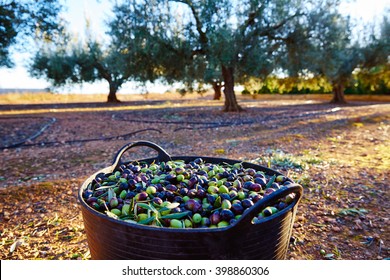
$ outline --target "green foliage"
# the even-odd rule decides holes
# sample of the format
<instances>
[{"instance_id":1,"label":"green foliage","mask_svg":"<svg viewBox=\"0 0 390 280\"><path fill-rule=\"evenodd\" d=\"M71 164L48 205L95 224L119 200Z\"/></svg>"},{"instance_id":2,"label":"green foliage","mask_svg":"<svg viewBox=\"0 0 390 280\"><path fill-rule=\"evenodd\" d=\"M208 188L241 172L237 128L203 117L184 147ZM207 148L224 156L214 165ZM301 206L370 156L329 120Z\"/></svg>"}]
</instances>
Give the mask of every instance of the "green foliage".
<instances>
[{"instance_id":1,"label":"green foliage","mask_svg":"<svg viewBox=\"0 0 390 280\"><path fill-rule=\"evenodd\" d=\"M61 32L61 27L58 15L62 8L61 3L57 0L45 0L39 1L29 0L23 1L5 0L0 2L0 67L11 67L13 64L9 56L9 48L13 45L23 45L23 42L29 38L33 38L41 40L51 40Z\"/></svg>"},{"instance_id":2,"label":"green foliage","mask_svg":"<svg viewBox=\"0 0 390 280\"><path fill-rule=\"evenodd\" d=\"M110 22L110 34L116 38L119 43L116 47L127 52L129 61L138 61L140 76L141 81L156 79L161 76L169 83L176 81L182 82L190 88L198 82L203 83L211 83L224 81L224 92L227 97L225 103L225 109L237 110L233 87L235 81L242 82L251 77L266 77L280 65L289 59L284 59L284 53L288 52L290 61L298 58L298 52L304 52L303 44L310 33L314 11L321 5L323 13L327 13L327 5L337 4L337 0L327 0L320 3L313 1L316 5L308 5L297 0L291 1L284 0L272 1L247 0L243 1L221 0L156 0L150 1L128 0L122 2L114 7L115 18Z\"/></svg>"}]
</instances>

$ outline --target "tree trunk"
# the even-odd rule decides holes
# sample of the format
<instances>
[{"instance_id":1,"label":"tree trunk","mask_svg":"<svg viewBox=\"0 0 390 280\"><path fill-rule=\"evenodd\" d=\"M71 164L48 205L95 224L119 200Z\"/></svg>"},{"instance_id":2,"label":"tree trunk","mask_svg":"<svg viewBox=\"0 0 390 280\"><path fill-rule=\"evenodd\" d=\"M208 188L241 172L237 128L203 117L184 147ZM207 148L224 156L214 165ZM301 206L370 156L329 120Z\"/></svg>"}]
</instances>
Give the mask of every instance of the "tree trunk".
<instances>
[{"instance_id":1,"label":"tree trunk","mask_svg":"<svg viewBox=\"0 0 390 280\"><path fill-rule=\"evenodd\" d=\"M222 96L222 94L221 90L222 86L221 83L217 82L213 82L212 85L212 86L214 90L214 95L213 100L220 100Z\"/></svg>"},{"instance_id":2,"label":"tree trunk","mask_svg":"<svg viewBox=\"0 0 390 280\"><path fill-rule=\"evenodd\" d=\"M342 82L338 82L333 84L333 98L330 103L335 104L345 104L347 103L345 98L344 91L344 85Z\"/></svg>"},{"instance_id":3,"label":"tree trunk","mask_svg":"<svg viewBox=\"0 0 390 280\"><path fill-rule=\"evenodd\" d=\"M225 103L223 109L224 112L240 112L244 110L238 105L235 94L234 89L234 71L233 67L228 67L222 66L222 73L224 81L224 87Z\"/></svg>"},{"instance_id":4,"label":"tree trunk","mask_svg":"<svg viewBox=\"0 0 390 280\"><path fill-rule=\"evenodd\" d=\"M120 103L121 101L117 99L116 93L117 93L119 87L116 82L109 81L109 93L107 101L109 103Z\"/></svg>"}]
</instances>

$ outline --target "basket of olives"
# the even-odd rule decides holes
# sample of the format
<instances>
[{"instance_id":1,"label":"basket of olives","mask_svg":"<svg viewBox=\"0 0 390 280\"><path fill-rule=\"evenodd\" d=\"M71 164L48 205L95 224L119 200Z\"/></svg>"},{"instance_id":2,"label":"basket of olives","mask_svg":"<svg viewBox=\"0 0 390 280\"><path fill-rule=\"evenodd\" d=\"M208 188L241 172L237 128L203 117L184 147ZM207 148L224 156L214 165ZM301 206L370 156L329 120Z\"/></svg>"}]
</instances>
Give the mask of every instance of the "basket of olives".
<instances>
[{"instance_id":1,"label":"basket of olives","mask_svg":"<svg viewBox=\"0 0 390 280\"><path fill-rule=\"evenodd\" d=\"M89 247L93 259L285 259L296 213L302 193L302 187L277 171L255 164L230 159L195 156L171 156L160 146L148 141L140 141L130 143L121 148L115 157L112 165L95 173L84 182L78 193ZM157 151L158 155L153 158L141 159L122 163L122 155L130 149L138 146L147 146Z\"/></svg>"}]
</instances>

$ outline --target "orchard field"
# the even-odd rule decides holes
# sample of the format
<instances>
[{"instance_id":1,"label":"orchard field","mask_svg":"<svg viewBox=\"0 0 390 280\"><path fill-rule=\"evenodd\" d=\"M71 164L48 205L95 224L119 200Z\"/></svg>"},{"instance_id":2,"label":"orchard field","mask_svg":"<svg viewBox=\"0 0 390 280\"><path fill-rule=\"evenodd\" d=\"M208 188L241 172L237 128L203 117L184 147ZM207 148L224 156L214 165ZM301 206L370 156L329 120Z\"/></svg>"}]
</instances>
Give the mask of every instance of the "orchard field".
<instances>
[{"instance_id":1,"label":"orchard field","mask_svg":"<svg viewBox=\"0 0 390 280\"><path fill-rule=\"evenodd\" d=\"M390 257L390 211L389 192L390 158L390 101L387 97L347 96L348 105L329 105L330 95L300 95L296 96L262 95L256 99L238 95L238 102L246 111L238 113L225 113L221 111L224 101L212 101L210 95L181 97L177 94L138 96L118 96L124 102L117 104L106 104L104 96L90 96L80 99L80 95L55 96L42 94L26 95L2 95L0 110L0 211L1 259L90 259L77 193L82 183L89 175L111 164L114 154L126 143L142 139L157 143L172 155L193 155L232 158L268 166L287 175L304 187L304 195L299 206L286 259L382 259ZM154 155L148 149L139 149L125 155L130 160Z\"/></svg>"}]
</instances>

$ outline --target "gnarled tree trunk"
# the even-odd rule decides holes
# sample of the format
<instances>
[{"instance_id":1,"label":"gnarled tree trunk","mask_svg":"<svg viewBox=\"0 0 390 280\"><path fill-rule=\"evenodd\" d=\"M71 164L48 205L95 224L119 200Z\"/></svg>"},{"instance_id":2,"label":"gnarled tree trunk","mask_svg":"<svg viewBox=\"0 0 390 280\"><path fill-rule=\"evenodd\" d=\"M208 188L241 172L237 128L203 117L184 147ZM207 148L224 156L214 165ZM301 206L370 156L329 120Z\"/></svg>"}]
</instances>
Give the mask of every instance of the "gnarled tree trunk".
<instances>
[{"instance_id":1,"label":"gnarled tree trunk","mask_svg":"<svg viewBox=\"0 0 390 280\"><path fill-rule=\"evenodd\" d=\"M333 97L330 103L337 104L345 104L347 103L345 98L344 91L344 83L340 82L336 82L334 83L333 84Z\"/></svg>"},{"instance_id":2,"label":"gnarled tree trunk","mask_svg":"<svg viewBox=\"0 0 390 280\"><path fill-rule=\"evenodd\" d=\"M212 86L214 91L214 95L213 100L220 100L222 96L222 90L221 92L222 86L220 82L212 82Z\"/></svg>"},{"instance_id":3,"label":"gnarled tree trunk","mask_svg":"<svg viewBox=\"0 0 390 280\"><path fill-rule=\"evenodd\" d=\"M119 88L118 84L112 81L108 81L109 83L109 92L107 100L108 103L120 103L121 101L117 99L117 98L116 94Z\"/></svg>"},{"instance_id":4,"label":"gnarled tree trunk","mask_svg":"<svg viewBox=\"0 0 390 280\"><path fill-rule=\"evenodd\" d=\"M235 94L234 89L234 71L233 67L228 67L222 66L222 73L224 81L224 87L225 103L223 109L223 111L228 112L240 112L244 110L238 105Z\"/></svg>"}]
</instances>

